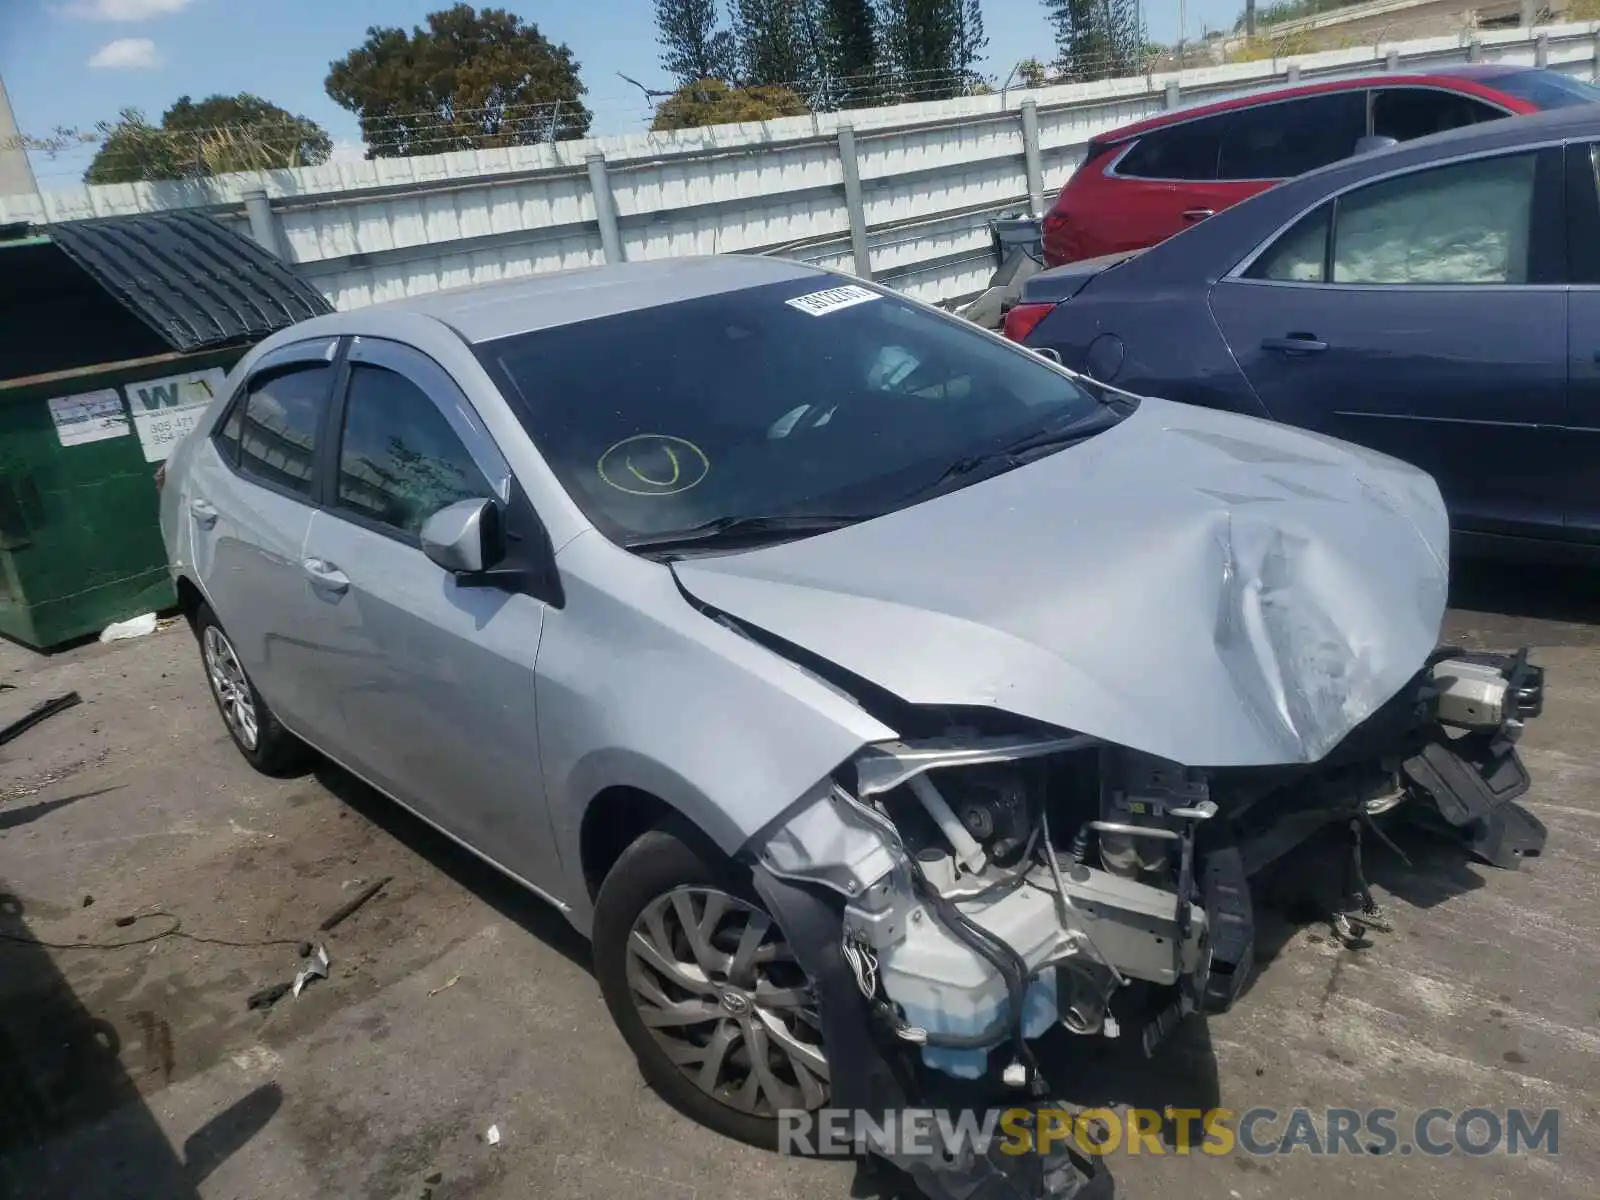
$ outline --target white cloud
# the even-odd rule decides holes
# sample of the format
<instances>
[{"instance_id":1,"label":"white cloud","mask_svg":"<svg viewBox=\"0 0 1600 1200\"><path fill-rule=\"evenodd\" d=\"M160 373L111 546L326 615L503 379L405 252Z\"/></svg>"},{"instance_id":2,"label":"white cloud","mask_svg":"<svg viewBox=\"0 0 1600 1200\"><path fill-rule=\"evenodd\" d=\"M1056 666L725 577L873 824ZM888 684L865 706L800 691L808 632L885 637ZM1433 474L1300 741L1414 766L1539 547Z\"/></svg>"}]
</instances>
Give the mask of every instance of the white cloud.
<instances>
[{"instance_id":1,"label":"white cloud","mask_svg":"<svg viewBox=\"0 0 1600 1200\"><path fill-rule=\"evenodd\" d=\"M174 14L187 7L191 0L76 0L64 6L63 11L72 16L86 19L119 22L133 22Z\"/></svg>"},{"instance_id":2,"label":"white cloud","mask_svg":"<svg viewBox=\"0 0 1600 1200\"><path fill-rule=\"evenodd\" d=\"M99 48L88 61L87 65L92 68L119 69L152 69L158 67L161 61L157 53L155 43L149 38L126 38L112 41Z\"/></svg>"},{"instance_id":3,"label":"white cloud","mask_svg":"<svg viewBox=\"0 0 1600 1200\"><path fill-rule=\"evenodd\" d=\"M349 140L335 140L332 146L329 162L334 163L359 162L365 161L365 147L362 142Z\"/></svg>"}]
</instances>

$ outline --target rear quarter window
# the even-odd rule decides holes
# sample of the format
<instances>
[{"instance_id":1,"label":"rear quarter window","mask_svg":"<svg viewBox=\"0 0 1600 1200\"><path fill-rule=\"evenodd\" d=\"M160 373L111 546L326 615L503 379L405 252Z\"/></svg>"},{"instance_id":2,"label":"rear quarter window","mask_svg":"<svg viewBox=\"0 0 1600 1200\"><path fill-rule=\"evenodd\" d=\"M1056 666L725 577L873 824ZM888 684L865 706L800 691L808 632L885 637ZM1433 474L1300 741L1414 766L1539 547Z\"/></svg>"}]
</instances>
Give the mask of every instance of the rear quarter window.
<instances>
[{"instance_id":1,"label":"rear quarter window","mask_svg":"<svg viewBox=\"0 0 1600 1200\"><path fill-rule=\"evenodd\" d=\"M1215 118L1207 118L1151 132L1140 137L1116 164L1115 171L1118 176L1150 179L1195 181L1216 179L1221 137L1220 126Z\"/></svg>"}]
</instances>

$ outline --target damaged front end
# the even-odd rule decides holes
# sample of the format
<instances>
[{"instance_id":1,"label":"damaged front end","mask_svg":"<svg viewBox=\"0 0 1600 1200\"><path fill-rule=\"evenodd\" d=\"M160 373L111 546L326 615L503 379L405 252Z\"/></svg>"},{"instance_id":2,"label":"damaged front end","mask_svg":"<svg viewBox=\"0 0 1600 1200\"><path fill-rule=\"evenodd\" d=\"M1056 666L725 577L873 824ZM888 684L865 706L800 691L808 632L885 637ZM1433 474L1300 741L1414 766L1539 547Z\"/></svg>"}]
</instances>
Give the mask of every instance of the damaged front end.
<instances>
[{"instance_id":1,"label":"damaged front end","mask_svg":"<svg viewBox=\"0 0 1600 1200\"><path fill-rule=\"evenodd\" d=\"M837 1106L879 1112L988 1092L1011 1107L1043 1103L1049 1092L1029 1043L1058 1024L1080 1037L1135 1037L1147 1055L1191 1012L1225 1010L1251 972L1254 931L1248 878L1329 825L1348 827L1359 907L1337 914L1347 934L1380 920L1360 872L1360 832L1405 819L1449 835L1486 862L1508 868L1541 851L1546 831L1515 801L1529 786L1515 747L1524 722L1542 710L1543 675L1525 654L1495 655L1440 648L1408 685L1315 764L1205 769L1182 765L1097 739L983 713L942 709L916 737L868 746L751 845L756 883L816 987ZM1106 1185L1100 1162L1076 1156L912 1155L878 1147L933 1197L1090 1197Z\"/></svg>"}]
</instances>

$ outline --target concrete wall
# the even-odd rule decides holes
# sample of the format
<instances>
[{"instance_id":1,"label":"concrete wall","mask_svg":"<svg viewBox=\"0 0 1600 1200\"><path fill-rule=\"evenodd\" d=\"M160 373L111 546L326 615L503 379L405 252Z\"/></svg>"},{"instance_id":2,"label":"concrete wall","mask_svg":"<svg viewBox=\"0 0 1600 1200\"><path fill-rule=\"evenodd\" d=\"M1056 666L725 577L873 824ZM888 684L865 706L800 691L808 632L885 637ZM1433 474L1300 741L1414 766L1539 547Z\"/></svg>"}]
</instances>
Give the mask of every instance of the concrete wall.
<instances>
[{"instance_id":1,"label":"concrete wall","mask_svg":"<svg viewBox=\"0 0 1600 1200\"><path fill-rule=\"evenodd\" d=\"M198 182L94 186L0 199L0 220L45 222L182 207L201 207L241 227L294 263L340 307L355 307L412 294L606 261L608 249L629 259L723 252L773 253L865 273L933 302L953 302L979 293L993 268L986 223L990 217L1047 203L1077 165L1091 136L1166 108L1178 87L1180 104L1209 100L1284 82L1293 69L1302 81L1379 71L1391 60L1403 70L1478 59L1552 67L1592 81L1600 48L1600 22L1478 34L1476 43L1445 37L1188 71L751 124L224 176ZM1026 133L1037 125L1037 155Z\"/></svg>"}]
</instances>

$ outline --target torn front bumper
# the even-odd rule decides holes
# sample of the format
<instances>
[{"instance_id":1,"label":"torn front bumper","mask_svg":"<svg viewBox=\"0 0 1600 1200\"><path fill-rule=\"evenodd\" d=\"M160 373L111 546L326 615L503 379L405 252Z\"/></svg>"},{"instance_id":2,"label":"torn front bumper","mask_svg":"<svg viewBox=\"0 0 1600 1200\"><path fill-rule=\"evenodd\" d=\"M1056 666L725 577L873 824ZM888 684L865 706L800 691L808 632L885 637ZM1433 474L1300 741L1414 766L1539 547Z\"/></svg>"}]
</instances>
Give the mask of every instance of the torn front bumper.
<instances>
[{"instance_id":1,"label":"torn front bumper","mask_svg":"<svg viewBox=\"0 0 1600 1200\"><path fill-rule=\"evenodd\" d=\"M1323 828L1343 823L1354 832L1358 876L1360 827L1393 817L1428 822L1489 862L1512 867L1543 849L1544 827L1516 802L1530 783L1515 748L1525 723L1543 711L1543 675L1524 652L1494 656L1441 647L1406 685L1321 761L1260 768L1193 769L1081 735L1044 730L998 733L953 725L940 735L868 747L752 845L756 884L816 987L837 1107L881 1114L965 1091L964 1107L1009 1093L1011 1106L1036 1108L1048 1092L1027 1043L1058 1023L1079 1036L1119 1036L1112 995L1133 985L1141 1000L1135 1035L1148 1055L1189 1013L1227 1009L1253 967L1254 927L1248 880L1263 866ZM972 1155L939 1159L882 1153L932 1197L1011 1200L1099 1196L1105 1173L1066 1157Z\"/></svg>"},{"instance_id":2,"label":"torn front bumper","mask_svg":"<svg viewBox=\"0 0 1600 1200\"><path fill-rule=\"evenodd\" d=\"M1431 808L1414 808L1406 813L1437 830L1454 832L1475 856L1495 866L1510 869L1542 852L1547 834L1544 824L1515 801L1529 790L1531 780L1515 748L1526 721L1543 714L1544 670L1529 663L1527 648L1509 655L1440 650L1430 668L1437 722L1425 744L1401 764L1401 772L1412 789L1431 800Z\"/></svg>"}]
</instances>

